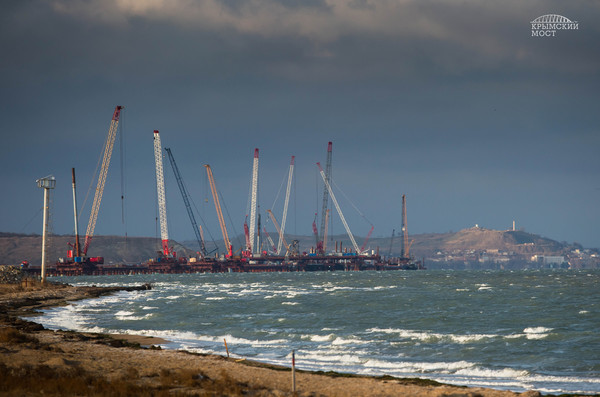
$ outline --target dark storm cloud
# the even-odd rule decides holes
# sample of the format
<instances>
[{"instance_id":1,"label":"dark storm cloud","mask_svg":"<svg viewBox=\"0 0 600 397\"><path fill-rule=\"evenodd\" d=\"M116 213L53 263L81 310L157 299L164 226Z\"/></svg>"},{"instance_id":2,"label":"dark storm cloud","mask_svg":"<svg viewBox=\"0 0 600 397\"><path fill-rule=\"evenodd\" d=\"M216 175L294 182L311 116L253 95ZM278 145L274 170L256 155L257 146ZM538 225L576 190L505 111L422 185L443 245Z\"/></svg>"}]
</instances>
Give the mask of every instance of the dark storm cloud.
<instances>
[{"instance_id":1,"label":"dark storm cloud","mask_svg":"<svg viewBox=\"0 0 600 397\"><path fill-rule=\"evenodd\" d=\"M252 148L261 147L264 178L260 189L269 202L290 154L298 154L298 172L305 186L314 186L314 162L323 160L325 142L333 139L339 186L360 184L356 196L379 229L391 228L389 213L398 205L386 199L410 190L414 231L443 231L472 225L480 214L488 217L490 227L498 227L516 211L549 237L571 230L583 229L589 241L598 241L598 227L586 223L584 212L595 213L596 189L573 211L572 222L550 222L549 212L537 212L532 202L544 201L553 210L560 198L547 195L548 183L572 184L586 189L595 183L600 165L595 153L600 145L597 109L600 62L600 7L594 3L546 1L509 2L453 1L280 1L42 0L2 3L0 44L4 56L0 68L1 103L6 114L0 124L6 145L2 147L3 178L32 191L30 206L37 207L39 199L30 179L48 174L47 169L69 169L82 156L96 158L105 136L108 116L116 104L126 105L125 121L131 138L131 194L152 195L153 160L145 145L154 127L164 131L164 142L181 158L216 163L215 173L232 199L231 207L243 213ZM531 38L529 21L546 13L560 13L580 23L579 31L560 32L559 36L548 40ZM313 190L304 196L305 213L313 213ZM141 208L136 221L142 221L153 209ZM6 214L14 225L24 223L15 216ZM20 153L27 153L32 160L23 164ZM70 220L65 220L61 232L68 233ZM519 191L519 200L505 193Z\"/></svg>"}]
</instances>

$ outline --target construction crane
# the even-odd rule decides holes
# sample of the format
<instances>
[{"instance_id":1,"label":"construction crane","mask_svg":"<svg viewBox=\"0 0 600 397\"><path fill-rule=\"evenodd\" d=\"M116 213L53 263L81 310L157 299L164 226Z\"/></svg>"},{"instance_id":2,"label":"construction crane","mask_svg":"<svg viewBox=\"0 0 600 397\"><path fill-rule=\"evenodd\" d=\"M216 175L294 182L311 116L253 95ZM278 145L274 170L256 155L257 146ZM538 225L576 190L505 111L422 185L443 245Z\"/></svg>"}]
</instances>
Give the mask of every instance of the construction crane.
<instances>
[{"instance_id":1,"label":"construction crane","mask_svg":"<svg viewBox=\"0 0 600 397\"><path fill-rule=\"evenodd\" d=\"M190 220L193 229L200 248L202 257L205 257L207 254L205 244L200 232L200 229L197 223L189 200L189 196L184 184L180 173L171 150L170 148L165 148L166 153L167 152L170 162L172 168L178 185Z\"/></svg>"},{"instance_id":2,"label":"construction crane","mask_svg":"<svg viewBox=\"0 0 600 397\"><path fill-rule=\"evenodd\" d=\"M393 245L395 234L395 229L393 229L390 241L390 246L388 252L388 258L391 257L391 256Z\"/></svg>"},{"instance_id":3,"label":"construction crane","mask_svg":"<svg viewBox=\"0 0 600 397\"><path fill-rule=\"evenodd\" d=\"M321 242L319 238L318 230L317 227L316 223L318 215L318 213L315 213L315 216L312 225L313 233L315 237L316 250L319 251L319 249Z\"/></svg>"},{"instance_id":4,"label":"construction crane","mask_svg":"<svg viewBox=\"0 0 600 397\"><path fill-rule=\"evenodd\" d=\"M274 215L271 210L267 210L267 212L269 215L278 233L282 238L282 242L285 248L286 248L286 253L289 248L289 246L285 240L285 238L284 238L278 223Z\"/></svg>"},{"instance_id":5,"label":"construction crane","mask_svg":"<svg viewBox=\"0 0 600 397\"><path fill-rule=\"evenodd\" d=\"M260 248L256 246L255 241L256 221L257 211L258 189L258 171L259 149L255 147L253 162L252 174L251 187L251 196L250 219L249 231L250 245L250 250L257 254Z\"/></svg>"},{"instance_id":6,"label":"construction crane","mask_svg":"<svg viewBox=\"0 0 600 397\"><path fill-rule=\"evenodd\" d=\"M266 237L268 241L271 246L271 251L275 253L279 254L274 243L272 239L268 233L266 227L263 226L263 230Z\"/></svg>"},{"instance_id":7,"label":"construction crane","mask_svg":"<svg viewBox=\"0 0 600 397\"><path fill-rule=\"evenodd\" d=\"M319 253L324 253L324 248L326 244L325 239L325 227L327 220L327 210L329 198L329 192L327 188L324 188L323 193L323 199L321 216L321 220L320 235L324 238L321 242L317 244L317 249ZM329 182L331 177L332 157L332 142L328 142L326 163L325 172L325 177L327 182Z\"/></svg>"},{"instance_id":8,"label":"construction crane","mask_svg":"<svg viewBox=\"0 0 600 397\"><path fill-rule=\"evenodd\" d=\"M81 257L80 237L79 239L78 220L77 205L76 194L76 187L75 168L72 168L72 188L73 196L74 218L74 227L75 239L73 255L75 257Z\"/></svg>"},{"instance_id":9,"label":"construction crane","mask_svg":"<svg viewBox=\"0 0 600 397\"><path fill-rule=\"evenodd\" d=\"M401 228L403 235L402 243L401 248L401 258L407 258L409 249L408 238L407 223L406 202L406 198L404 194L402 196L402 224Z\"/></svg>"},{"instance_id":10,"label":"construction crane","mask_svg":"<svg viewBox=\"0 0 600 397\"><path fill-rule=\"evenodd\" d=\"M285 230L288 208L289 200L290 196L292 179L293 175L294 167L295 156L292 156L290 164L287 185L286 194L284 204L284 208L282 218L281 230L280 231L278 243L276 251L278 255L281 255L283 236Z\"/></svg>"},{"instance_id":11,"label":"construction crane","mask_svg":"<svg viewBox=\"0 0 600 397\"><path fill-rule=\"evenodd\" d=\"M160 221L162 252L165 257L175 257L175 254L169 246L169 242L167 220L165 190L162 157L162 149L160 137L158 130L154 130L154 150L156 170L156 179L158 202Z\"/></svg>"},{"instance_id":12,"label":"construction crane","mask_svg":"<svg viewBox=\"0 0 600 397\"><path fill-rule=\"evenodd\" d=\"M331 210L327 209L326 214L326 220L324 232L323 237L323 252L326 252L327 246L328 225L328 223L330 211Z\"/></svg>"},{"instance_id":13,"label":"construction crane","mask_svg":"<svg viewBox=\"0 0 600 397\"><path fill-rule=\"evenodd\" d=\"M244 222L244 233L246 246L246 250L242 250L242 255L246 257L250 257L252 253L251 248L251 246L249 234L249 229L247 221L247 215L246 218Z\"/></svg>"},{"instance_id":14,"label":"construction crane","mask_svg":"<svg viewBox=\"0 0 600 397\"><path fill-rule=\"evenodd\" d=\"M204 166L206 169L215 206L219 222L223 237L223 240L225 245L226 257L233 257L233 250L228 235L225 222L223 216L221 206L219 200L215 182L212 171L210 165L206 164Z\"/></svg>"},{"instance_id":15,"label":"construction crane","mask_svg":"<svg viewBox=\"0 0 600 397\"><path fill-rule=\"evenodd\" d=\"M330 184L319 162L317 165L320 171L321 176L324 181L325 185L328 190L332 200L340 217L348 235L352 243L354 250L359 256L362 252L358 246L352 233L349 227L341 210L333 192Z\"/></svg>"},{"instance_id":16,"label":"construction crane","mask_svg":"<svg viewBox=\"0 0 600 397\"><path fill-rule=\"evenodd\" d=\"M366 246L369 240L374 229L374 227L372 224L371 227L363 244L361 247L360 252L364 252Z\"/></svg>"},{"instance_id":17,"label":"construction crane","mask_svg":"<svg viewBox=\"0 0 600 397\"><path fill-rule=\"evenodd\" d=\"M111 158L119 120L120 113L123 107L121 106L116 106L110 125L103 153L103 158L96 189L86 233L83 250L83 256L86 256L92 237L93 237L103 193Z\"/></svg>"}]
</instances>

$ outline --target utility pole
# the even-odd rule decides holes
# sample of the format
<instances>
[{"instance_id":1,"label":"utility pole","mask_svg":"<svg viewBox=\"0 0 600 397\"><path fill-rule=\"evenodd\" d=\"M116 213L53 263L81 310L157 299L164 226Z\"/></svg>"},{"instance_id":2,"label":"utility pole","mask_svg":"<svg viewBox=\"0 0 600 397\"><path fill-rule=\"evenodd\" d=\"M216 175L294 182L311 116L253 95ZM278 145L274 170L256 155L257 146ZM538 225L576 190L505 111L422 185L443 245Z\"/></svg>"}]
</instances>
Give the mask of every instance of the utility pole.
<instances>
[{"instance_id":1,"label":"utility pole","mask_svg":"<svg viewBox=\"0 0 600 397\"><path fill-rule=\"evenodd\" d=\"M37 180L36 179L37 186L44 189L44 201L43 224L42 252L41 267L41 277L42 283L45 283L46 279L47 240L48 236L49 210L49 199L50 189L54 189L56 184L55 177L51 175Z\"/></svg>"}]
</instances>

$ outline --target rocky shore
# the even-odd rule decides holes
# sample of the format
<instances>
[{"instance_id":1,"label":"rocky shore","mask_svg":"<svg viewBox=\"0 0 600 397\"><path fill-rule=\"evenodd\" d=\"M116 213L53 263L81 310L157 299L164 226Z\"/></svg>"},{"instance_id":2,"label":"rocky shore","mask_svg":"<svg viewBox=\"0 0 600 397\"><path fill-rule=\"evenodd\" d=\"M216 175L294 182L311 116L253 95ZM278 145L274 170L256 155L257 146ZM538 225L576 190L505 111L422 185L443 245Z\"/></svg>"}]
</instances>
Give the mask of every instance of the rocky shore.
<instances>
[{"instance_id":1,"label":"rocky shore","mask_svg":"<svg viewBox=\"0 0 600 397\"><path fill-rule=\"evenodd\" d=\"M248 360L230 359L222 356L194 354L182 351L163 350L154 345L163 342L157 339L127 335L109 335L47 330L38 324L25 320L26 316L42 308L66 304L74 300L92 298L122 290L137 290L151 288L147 285L131 288L118 288L78 287L48 283L44 286L37 282L20 280L18 284L0 284L0 386L0 395L45 396L87 395L92 396L160 396L164 395L223 396L293 396L291 368L268 365ZM538 392L517 393L490 389L450 386L427 380L360 376L335 373L323 373L296 371L296 396L380 396L487 397L540 396Z\"/></svg>"}]
</instances>

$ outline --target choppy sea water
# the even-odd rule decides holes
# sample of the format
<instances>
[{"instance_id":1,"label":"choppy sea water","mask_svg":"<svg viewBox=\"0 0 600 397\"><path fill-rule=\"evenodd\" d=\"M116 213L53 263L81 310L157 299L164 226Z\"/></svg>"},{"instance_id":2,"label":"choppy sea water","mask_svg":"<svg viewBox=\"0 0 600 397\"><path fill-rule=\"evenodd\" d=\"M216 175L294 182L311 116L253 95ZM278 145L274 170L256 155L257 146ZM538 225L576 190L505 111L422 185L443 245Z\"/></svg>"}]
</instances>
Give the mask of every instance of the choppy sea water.
<instances>
[{"instance_id":1,"label":"choppy sea water","mask_svg":"<svg viewBox=\"0 0 600 397\"><path fill-rule=\"evenodd\" d=\"M66 277L55 279L75 285L124 286L152 282L152 291L122 292L115 295L75 302L69 306L48 309L33 319L48 328L109 333L125 333L157 336L171 341L164 348L183 349L195 352L225 354L224 338L233 356L290 366L292 349L296 350L296 364L300 369L425 378L453 384L520 391L532 389L547 393L600 393L600 271L548 271L424 271L206 274Z\"/></svg>"}]
</instances>

